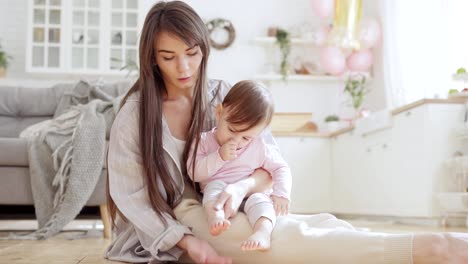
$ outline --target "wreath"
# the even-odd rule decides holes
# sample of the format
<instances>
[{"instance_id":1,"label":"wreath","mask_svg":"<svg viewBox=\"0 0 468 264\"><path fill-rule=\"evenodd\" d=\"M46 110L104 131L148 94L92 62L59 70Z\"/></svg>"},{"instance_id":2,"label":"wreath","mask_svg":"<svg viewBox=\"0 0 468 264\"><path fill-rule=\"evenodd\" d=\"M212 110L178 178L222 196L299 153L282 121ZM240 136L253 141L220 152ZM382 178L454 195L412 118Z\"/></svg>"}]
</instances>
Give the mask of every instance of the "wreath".
<instances>
[{"instance_id":1,"label":"wreath","mask_svg":"<svg viewBox=\"0 0 468 264\"><path fill-rule=\"evenodd\" d=\"M235 30L231 22L228 20L220 18L216 18L216 19L211 20L208 22L206 24L208 30L210 43L213 48L220 50L226 49L228 47L232 44L235 38ZM224 40L214 39L214 36L218 30L221 30L227 34L227 38Z\"/></svg>"}]
</instances>

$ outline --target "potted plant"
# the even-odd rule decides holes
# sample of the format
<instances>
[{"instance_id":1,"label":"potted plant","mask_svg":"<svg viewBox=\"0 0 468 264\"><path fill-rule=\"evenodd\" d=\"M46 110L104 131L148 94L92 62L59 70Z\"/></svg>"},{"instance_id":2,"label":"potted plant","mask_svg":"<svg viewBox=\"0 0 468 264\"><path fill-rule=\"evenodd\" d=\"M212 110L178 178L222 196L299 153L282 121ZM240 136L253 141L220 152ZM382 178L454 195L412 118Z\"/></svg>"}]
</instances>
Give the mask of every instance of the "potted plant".
<instances>
[{"instance_id":1,"label":"potted plant","mask_svg":"<svg viewBox=\"0 0 468 264\"><path fill-rule=\"evenodd\" d=\"M324 120L327 126L327 130L330 131L334 131L338 129L339 128L339 124L340 118L336 115L328 115Z\"/></svg>"},{"instance_id":2,"label":"potted plant","mask_svg":"<svg viewBox=\"0 0 468 264\"><path fill-rule=\"evenodd\" d=\"M360 74L356 74L348 77L344 90L345 93L348 93L351 99L351 104L354 109L356 114L356 118L359 117L360 109L363 103L365 95L370 91L366 87L366 78L364 75Z\"/></svg>"},{"instance_id":3,"label":"potted plant","mask_svg":"<svg viewBox=\"0 0 468 264\"><path fill-rule=\"evenodd\" d=\"M291 47L290 43L289 34L286 30L279 28L276 31L276 42L279 46L281 54L281 57L280 72L282 76L283 80L286 80L288 73L289 66L288 59L290 53Z\"/></svg>"},{"instance_id":4,"label":"potted plant","mask_svg":"<svg viewBox=\"0 0 468 264\"><path fill-rule=\"evenodd\" d=\"M5 52L0 43L0 78L4 78L6 75L6 69L8 68L9 64L12 59L12 57Z\"/></svg>"},{"instance_id":5,"label":"potted plant","mask_svg":"<svg viewBox=\"0 0 468 264\"><path fill-rule=\"evenodd\" d=\"M118 70L122 71L126 70L127 72L125 78L134 77L139 73L139 65L135 61L130 58L127 58L124 62L124 60L112 57L111 60L112 62L116 62L121 64L124 63L122 67Z\"/></svg>"}]
</instances>

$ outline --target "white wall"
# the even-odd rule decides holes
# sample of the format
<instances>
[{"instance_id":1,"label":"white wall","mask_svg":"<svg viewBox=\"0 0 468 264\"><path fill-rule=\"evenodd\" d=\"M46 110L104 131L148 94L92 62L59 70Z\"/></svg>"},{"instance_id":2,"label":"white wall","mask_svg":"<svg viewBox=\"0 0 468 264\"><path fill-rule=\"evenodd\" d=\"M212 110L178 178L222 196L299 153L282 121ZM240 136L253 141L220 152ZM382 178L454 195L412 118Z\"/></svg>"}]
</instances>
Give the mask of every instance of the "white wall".
<instances>
[{"instance_id":1,"label":"white wall","mask_svg":"<svg viewBox=\"0 0 468 264\"><path fill-rule=\"evenodd\" d=\"M229 19L233 24L236 30L236 39L232 46L222 51L212 49L209 65L209 77L226 80L232 84L243 79L251 79L263 70L265 61L269 59L279 61L279 57L272 59L266 56L279 56L279 54L268 53L266 48L254 43L253 38L266 35L268 26L278 26L296 33L304 23L314 26L324 23L314 15L310 0L279 0L273 1L263 0L247 1L211 0L187 0L186 2L192 6L204 20L208 20L219 17ZM275 100L277 112L313 112L313 119L320 123L326 115L337 113L347 113L343 104L344 97L342 93L345 83L333 82L288 81L288 83L280 82L269 82ZM385 107L385 97L381 77L371 83L373 91L369 95L369 100L364 103L367 108L377 110ZM317 49L311 48L303 49L297 46L292 49L291 59L297 56L312 58L317 58ZM377 7L375 3L367 3L372 1L366 1L365 15L372 15L376 13ZM156 1L145 0L146 9L150 8ZM375 56L379 56L380 51L376 50ZM379 59L375 59L377 63L381 63ZM377 70L381 66L376 65Z\"/></svg>"},{"instance_id":2,"label":"white wall","mask_svg":"<svg viewBox=\"0 0 468 264\"><path fill-rule=\"evenodd\" d=\"M209 77L226 80L232 84L243 79L251 79L264 68L265 61L272 58L266 56L279 56L278 52L274 54L267 53L265 48L253 43L254 37L265 36L268 26L278 26L295 32L302 24L318 25L321 21L315 17L309 0L278 0L274 1L262 0L249 1L211 0L187 0L186 2L192 6L204 20L208 20L219 17L228 19L232 21L236 30L236 39L232 46L225 50L221 51L213 49L209 63ZM321 122L326 115L339 112L343 108L339 101L345 83L333 82L318 82L290 81L286 83L273 81L270 85L274 95L277 111L282 112L314 112L314 120ZM0 0L0 38L6 50L13 55L14 60L8 72L8 76L14 78L76 79L81 76L50 74L33 74L25 72L26 28L27 0L20 0L12 1ZM385 98L380 78L373 80L373 91L365 105L372 109L379 109L384 107ZM316 57L318 53L312 49L298 49L293 49L292 59L297 56ZM365 14L375 13L376 8L372 1L365 1ZM147 0L141 0L143 10L147 10L157 1ZM380 62L378 49L375 54L377 64ZM279 61L279 57L272 60ZM379 65L374 66L379 69Z\"/></svg>"},{"instance_id":3,"label":"white wall","mask_svg":"<svg viewBox=\"0 0 468 264\"><path fill-rule=\"evenodd\" d=\"M219 78L227 80L231 82L235 82L241 79L252 78L253 75L260 70L264 62L262 59L264 55L263 50L252 42L255 37L262 36L266 36L268 26L276 25L288 29L290 29L304 22L313 23L313 12L309 1L303 0L281 0L273 1L269 0L241 1L217 0L189 0L184 2L188 2L199 14L203 19L208 20L219 17L228 19L232 22L237 32L236 39L233 45L224 51L213 50L210 60L210 75L214 78Z\"/></svg>"},{"instance_id":4,"label":"white wall","mask_svg":"<svg viewBox=\"0 0 468 264\"><path fill-rule=\"evenodd\" d=\"M0 42L5 50L14 58L8 70L8 76L15 76L24 75L25 69L26 40L27 22L27 0L18 0L12 1L4 0L0 0Z\"/></svg>"},{"instance_id":5,"label":"white wall","mask_svg":"<svg viewBox=\"0 0 468 264\"><path fill-rule=\"evenodd\" d=\"M385 39L382 37L380 45L373 48L374 61L373 70L373 80L369 84L370 92L367 96L364 102L364 107L373 110L379 110L383 109L387 107L387 103L384 83L383 50L383 47ZM381 12L383 12L382 7L382 2L386 0L376 0L368 1L364 0L363 13L363 18L376 18L381 24L381 28L383 29Z\"/></svg>"}]
</instances>

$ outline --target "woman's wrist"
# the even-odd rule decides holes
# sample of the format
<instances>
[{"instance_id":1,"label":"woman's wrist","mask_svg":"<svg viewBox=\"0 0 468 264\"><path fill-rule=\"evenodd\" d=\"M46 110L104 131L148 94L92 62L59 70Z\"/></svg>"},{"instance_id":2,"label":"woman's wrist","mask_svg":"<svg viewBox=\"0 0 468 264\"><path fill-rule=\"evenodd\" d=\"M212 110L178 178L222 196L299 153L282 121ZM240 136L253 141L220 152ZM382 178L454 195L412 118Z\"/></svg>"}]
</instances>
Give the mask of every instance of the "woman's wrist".
<instances>
[{"instance_id":1,"label":"woman's wrist","mask_svg":"<svg viewBox=\"0 0 468 264\"><path fill-rule=\"evenodd\" d=\"M188 246L188 244L192 242L194 238L195 240L196 238L192 235L187 234L183 236L183 237L177 244L178 247L184 250L187 250Z\"/></svg>"}]
</instances>

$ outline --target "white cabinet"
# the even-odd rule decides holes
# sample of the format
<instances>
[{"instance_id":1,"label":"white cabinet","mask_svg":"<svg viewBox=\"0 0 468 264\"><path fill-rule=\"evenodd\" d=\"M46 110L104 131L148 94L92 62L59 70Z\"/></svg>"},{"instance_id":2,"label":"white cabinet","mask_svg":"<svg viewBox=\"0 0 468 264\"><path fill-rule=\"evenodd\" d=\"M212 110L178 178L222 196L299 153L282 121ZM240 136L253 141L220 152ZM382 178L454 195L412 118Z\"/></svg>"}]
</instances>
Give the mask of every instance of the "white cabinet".
<instances>
[{"instance_id":1,"label":"white cabinet","mask_svg":"<svg viewBox=\"0 0 468 264\"><path fill-rule=\"evenodd\" d=\"M436 198L438 192L446 190L449 173L448 169L443 163L461 148L455 136L456 129L462 123L464 110L463 105L451 104L427 104L420 107L403 112L394 117L394 126L393 131L395 140L394 149L392 153L392 161L395 165L391 167L391 175L395 180L389 181L392 193L397 193L391 203L386 205L391 211L398 215L407 216L433 217L439 215L439 210Z\"/></svg>"},{"instance_id":2,"label":"white cabinet","mask_svg":"<svg viewBox=\"0 0 468 264\"><path fill-rule=\"evenodd\" d=\"M361 198L362 194L366 191L365 181L361 179L363 176L363 170L362 161L364 154L364 150L361 143L361 137L355 137L352 131L332 139L331 145L332 147L332 180L331 178L332 211L342 213L359 213L361 210L363 202Z\"/></svg>"},{"instance_id":3,"label":"white cabinet","mask_svg":"<svg viewBox=\"0 0 468 264\"><path fill-rule=\"evenodd\" d=\"M330 142L329 138L311 137L296 137L276 136L275 138L281 150L282 155L291 168L293 181L292 192L291 213L306 213L329 212L331 203L330 190L331 169Z\"/></svg>"},{"instance_id":4,"label":"white cabinet","mask_svg":"<svg viewBox=\"0 0 468 264\"><path fill-rule=\"evenodd\" d=\"M463 120L464 109L462 104L445 104L427 103L393 115L391 127L363 135L358 133L358 129L331 138L309 137L275 137L285 158L292 170L293 182L291 213L306 213L329 212L343 214L433 218L440 216L437 193L449 191L450 171L443 163L458 151L465 151L456 136L456 132Z\"/></svg>"},{"instance_id":5,"label":"white cabinet","mask_svg":"<svg viewBox=\"0 0 468 264\"><path fill-rule=\"evenodd\" d=\"M436 192L443 191L446 184L448 171L443 165L445 160L453 155L460 148L453 133L462 120L463 106L455 104L424 104L418 107L402 112L393 116L393 127L363 136L352 132L340 135L333 139L331 143L332 153L332 211L336 213L386 215L408 217L433 217L439 215L438 208L435 198Z\"/></svg>"},{"instance_id":6,"label":"white cabinet","mask_svg":"<svg viewBox=\"0 0 468 264\"><path fill-rule=\"evenodd\" d=\"M401 113L394 116L394 126L391 130L395 139L391 159L391 161L394 165L389 168L388 190L393 193L399 193L387 201L386 205L388 211L396 215L407 216L423 216L428 217L432 216L432 196L434 180L432 170L425 153L426 136L431 135L438 137L436 131L427 131L426 125L428 125L427 112L428 108L433 107L433 105L425 105ZM446 146L442 145L434 146L434 150L439 152ZM449 156L435 161L438 165L442 165L443 160ZM446 136L443 140L448 141L450 137Z\"/></svg>"}]
</instances>

